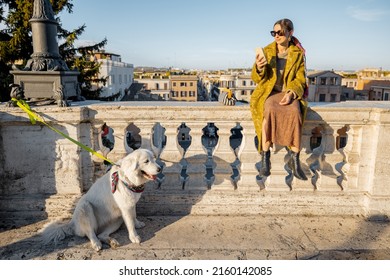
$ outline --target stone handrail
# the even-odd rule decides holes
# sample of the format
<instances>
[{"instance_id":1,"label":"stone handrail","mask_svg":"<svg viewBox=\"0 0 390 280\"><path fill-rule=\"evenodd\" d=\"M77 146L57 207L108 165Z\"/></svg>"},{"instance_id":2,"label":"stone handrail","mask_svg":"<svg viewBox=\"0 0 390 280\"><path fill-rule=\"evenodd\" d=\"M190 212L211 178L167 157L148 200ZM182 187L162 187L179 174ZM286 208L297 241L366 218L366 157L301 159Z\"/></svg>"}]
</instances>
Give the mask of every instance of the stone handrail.
<instances>
[{"instance_id":1,"label":"stone handrail","mask_svg":"<svg viewBox=\"0 0 390 280\"><path fill-rule=\"evenodd\" d=\"M105 154L110 160L117 161L131 151L130 137L136 145L153 150L163 168L157 183L151 184L139 205L140 211L149 214L181 214L185 213L216 214L278 214L283 213L388 215L390 211L390 190L385 183L390 181L387 168L390 157L390 151L386 148L390 134L390 103L382 102L350 102L337 103L311 103L303 131L303 149L300 158L309 181L301 181L292 177L288 164L288 156L284 147L275 147L271 156L271 177L261 178L258 171L260 159L255 143L255 133L248 104L241 104L231 107L209 102L188 103L182 102L86 102L74 103L70 108L42 107L33 108L50 123L77 140ZM42 194L56 196L78 194L86 191L106 167L102 162L42 125L31 125L26 115L17 108L0 107L0 177L2 181L0 192L2 196L21 196ZM115 142L112 151L102 145L101 132L103 123L112 129ZM206 128L217 128L216 134Z\"/></svg>"}]
</instances>

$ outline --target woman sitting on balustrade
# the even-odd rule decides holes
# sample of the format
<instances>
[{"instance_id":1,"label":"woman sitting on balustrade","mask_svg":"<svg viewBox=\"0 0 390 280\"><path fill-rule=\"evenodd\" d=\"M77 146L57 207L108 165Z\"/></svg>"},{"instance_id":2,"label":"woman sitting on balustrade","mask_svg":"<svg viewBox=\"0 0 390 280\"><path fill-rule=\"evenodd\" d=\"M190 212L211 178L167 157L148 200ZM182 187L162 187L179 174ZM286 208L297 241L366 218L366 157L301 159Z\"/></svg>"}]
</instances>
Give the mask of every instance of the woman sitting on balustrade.
<instances>
[{"instance_id":1,"label":"woman sitting on balustrade","mask_svg":"<svg viewBox=\"0 0 390 280\"><path fill-rule=\"evenodd\" d=\"M258 140L259 145L258 149L262 157L262 166L260 172L262 176L269 176L271 167L270 160L270 148L272 144L276 144L287 147L291 156L289 163L295 177L302 180L308 180L300 165L301 138L303 122L305 118L307 107L307 102L305 99L306 81L305 62L305 52L297 39L292 36L294 31L293 24L290 19L282 19L275 23L271 35L275 38L274 41L263 49L263 55L259 52L256 56L256 61L252 70L252 80L258 84L251 97L250 106Z\"/></svg>"}]
</instances>

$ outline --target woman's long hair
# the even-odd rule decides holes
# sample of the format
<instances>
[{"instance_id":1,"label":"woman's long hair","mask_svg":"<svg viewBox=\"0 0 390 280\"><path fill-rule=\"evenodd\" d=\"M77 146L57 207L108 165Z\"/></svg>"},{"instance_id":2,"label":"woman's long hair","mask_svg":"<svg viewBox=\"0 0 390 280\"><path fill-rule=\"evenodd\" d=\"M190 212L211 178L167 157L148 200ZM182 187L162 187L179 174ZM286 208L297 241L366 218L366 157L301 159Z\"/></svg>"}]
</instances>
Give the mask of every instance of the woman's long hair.
<instances>
[{"instance_id":1,"label":"woman's long hair","mask_svg":"<svg viewBox=\"0 0 390 280\"><path fill-rule=\"evenodd\" d=\"M278 24L280 25L284 33L293 31L294 29L294 27L293 22L289 19L285 18L280 20L279 20L276 22L275 22L274 26ZM289 39L290 43L296 46L302 50L305 54L305 50L303 47L301 43L295 36L291 36Z\"/></svg>"}]
</instances>

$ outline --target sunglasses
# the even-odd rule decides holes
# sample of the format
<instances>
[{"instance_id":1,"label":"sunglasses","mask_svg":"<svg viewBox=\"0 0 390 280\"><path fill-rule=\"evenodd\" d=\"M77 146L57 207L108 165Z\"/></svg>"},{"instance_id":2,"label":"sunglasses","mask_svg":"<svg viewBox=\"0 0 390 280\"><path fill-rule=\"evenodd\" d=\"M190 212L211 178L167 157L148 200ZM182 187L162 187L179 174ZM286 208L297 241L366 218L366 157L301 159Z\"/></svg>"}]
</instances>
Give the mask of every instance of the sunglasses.
<instances>
[{"instance_id":1,"label":"sunglasses","mask_svg":"<svg viewBox=\"0 0 390 280\"><path fill-rule=\"evenodd\" d=\"M270 31L271 36L274 37L277 35L280 36L284 36L284 32L281 30L277 31Z\"/></svg>"}]
</instances>

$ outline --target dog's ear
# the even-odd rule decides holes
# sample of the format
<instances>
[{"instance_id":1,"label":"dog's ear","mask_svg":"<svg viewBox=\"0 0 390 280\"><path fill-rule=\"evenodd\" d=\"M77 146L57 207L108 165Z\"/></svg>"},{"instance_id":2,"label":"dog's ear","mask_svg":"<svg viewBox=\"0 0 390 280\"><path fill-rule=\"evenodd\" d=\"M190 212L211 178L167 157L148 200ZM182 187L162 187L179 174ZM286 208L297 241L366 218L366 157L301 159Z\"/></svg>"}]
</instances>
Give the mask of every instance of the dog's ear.
<instances>
[{"instance_id":1,"label":"dog's ear","mask_svg":"<svg viewBox=\"0 0 390 280\"><path fill-rule=\"evenodd\" d=\"M122 170L126 170L135 171L138 167L138 160L136 158L132 157L128 157L122 161L121 168Z\"/></svg>"},{"instance_id":2,"label":"dog's ear","mask_svg":"<svg viewBox=\"0 0 390 280\"><path fill-rule=\"evenodd\" d=\"M136 171L134 170L138 169L139 165L138 164L138 160L137 160L133 158L132 160L129 168L131 169L129 170Z\"/></svg>"}]
</instances>

